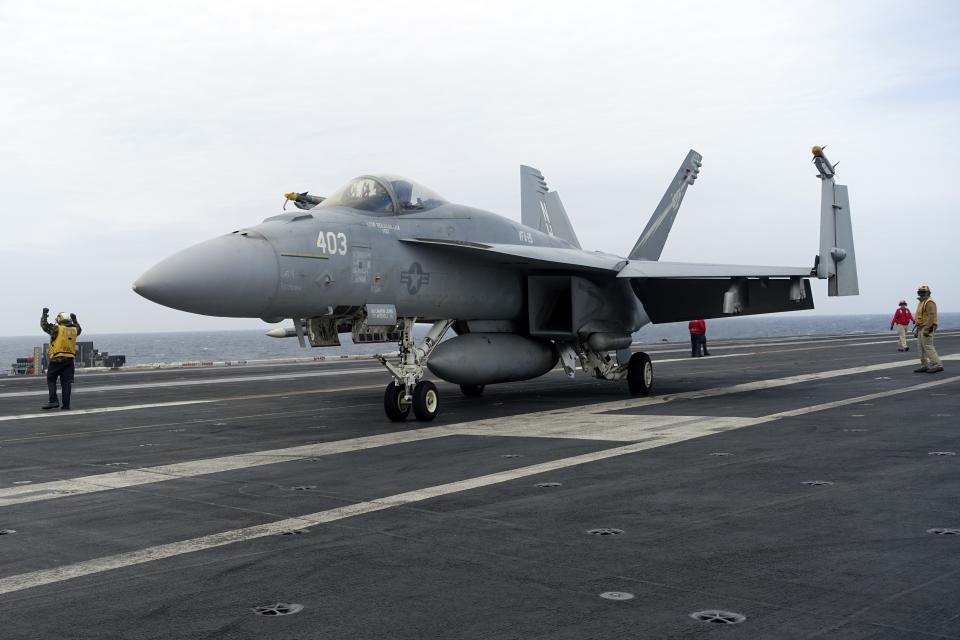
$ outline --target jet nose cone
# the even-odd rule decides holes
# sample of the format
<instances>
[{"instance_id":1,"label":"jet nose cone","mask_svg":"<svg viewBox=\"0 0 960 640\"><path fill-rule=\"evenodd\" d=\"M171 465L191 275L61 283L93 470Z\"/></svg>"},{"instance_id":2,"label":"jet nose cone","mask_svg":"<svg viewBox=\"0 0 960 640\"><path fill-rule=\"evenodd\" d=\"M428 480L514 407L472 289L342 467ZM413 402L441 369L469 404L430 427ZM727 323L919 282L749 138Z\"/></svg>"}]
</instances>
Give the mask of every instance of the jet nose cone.
<instances>
[{"instance_id":1,"label":"jet nose cone","mask_svg":"<svg viewBox=\"0 0 960 640\"><path fill-rule=\"evenodd\" d=\"M156 303L176 309L199 314L227 317L261 317L275 296L279 279L279 267L276 253L270 243L255 231L222 236L188 248L160 262L145 272L133 285L133 290L138 294Z\"/></svg>"}]
</instances>

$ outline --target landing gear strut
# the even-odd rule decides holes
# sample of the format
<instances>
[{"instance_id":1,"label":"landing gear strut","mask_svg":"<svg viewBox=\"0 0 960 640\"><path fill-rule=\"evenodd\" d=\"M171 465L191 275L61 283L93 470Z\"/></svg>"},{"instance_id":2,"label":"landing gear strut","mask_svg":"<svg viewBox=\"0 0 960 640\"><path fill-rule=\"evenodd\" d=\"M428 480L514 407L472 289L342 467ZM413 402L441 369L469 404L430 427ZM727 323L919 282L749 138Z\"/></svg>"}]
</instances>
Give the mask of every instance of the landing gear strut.
<instances>
[{"instance_id":1,"label":"landing gear strut","mask_svg":"<svg viewBox=\"0 0 960 640\"><path fill-rule=\"evenodd\" d=\"M420 346L416 345L413 334L416 318L402 318L398 323L402 333L399 345L399 361L395 363L381 355L375 356L388 370L395 380L386 387L384 398L384 406L387 417L394 422L404 421L412 409L418 420L426 422L434 420L439 411L439 394L434 384L430 381L422 380L425 366L430 355L454 321L444 320L435 322Z\"/></svg>"}]
</instances>

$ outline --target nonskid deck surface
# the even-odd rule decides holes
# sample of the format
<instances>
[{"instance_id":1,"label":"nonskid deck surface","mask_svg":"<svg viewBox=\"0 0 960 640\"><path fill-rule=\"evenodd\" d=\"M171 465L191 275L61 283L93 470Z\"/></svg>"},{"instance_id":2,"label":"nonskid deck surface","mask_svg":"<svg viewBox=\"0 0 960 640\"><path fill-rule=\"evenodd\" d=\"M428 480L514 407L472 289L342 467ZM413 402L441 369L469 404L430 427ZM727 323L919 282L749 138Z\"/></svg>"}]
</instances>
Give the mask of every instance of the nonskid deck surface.
<instances>
[{"instance_id":1,"label":"nonskid deck surface","mask_svg":"<svg viewBox=\"0 0 960 640\"><path fill-rule=\"evenodd\" d=\"M960 528L960 415L960 333L943 332L937 342L947 370L935 375L915 374L915 348L900 354L889 334L831 338L767 339L711 343L712 357L691 359L684 344L649 347L656 369L655 396L628 397L625 385L554 372L534 381L489 387L481 398L462 398L455 386L440 382L442 413L433 423L389 423L381 412L386 373L367 361L78 376L72 412L42 413L43 379L0 379L0 530L0 589L4 638L684 638L715 634L720 623L695 621L689 614L707 609L738 613L747 619L724 630L741 638L958 638L960 536L927 532ZM254 607L281 603L304 606L290 615L256 615Z\"/></svg>"}]
</instances>

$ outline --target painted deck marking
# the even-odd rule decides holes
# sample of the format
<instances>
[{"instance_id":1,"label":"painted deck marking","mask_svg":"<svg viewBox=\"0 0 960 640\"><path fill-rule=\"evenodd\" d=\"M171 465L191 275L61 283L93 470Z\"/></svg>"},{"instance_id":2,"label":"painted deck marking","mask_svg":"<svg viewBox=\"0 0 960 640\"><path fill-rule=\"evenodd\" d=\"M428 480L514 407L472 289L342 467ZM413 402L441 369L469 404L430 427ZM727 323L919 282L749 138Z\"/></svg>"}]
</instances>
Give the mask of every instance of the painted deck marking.
<instances>
[{"instance_id":1,"label":"painted deck marking","mask_svg":"<svg viewBox=\"0 0 960 640\"><path fill-rule=\"evenodd\" d=\"M318 377L341 376L384 372L380 366L373 368L359 368L334 371L315 371L309 372L231 376L190 380L158 381L153 382L79 387L84 393L120 390L153 389L165 387L175 387L226 384L245 382L270 381ZM891 339L862 342L847 342L851 340L862 340L864 336L848 338L816 340L813 346L805 348L772 350L764 352L748 351L713 355L711 359L752 356L767 353L780 353L794 351L816 350L829 348L866 346L882 344L893 344ZM735 345L717 345L714 349L775 347L808 344L812 341L783 341ZM31 390L0 393L0 398L43 396L47 394L46 389L35 390ZM687 352L688 348L660 349L653 345L647 345L648 353L654 357L659 354ZM679 362L689 362L691 358L654 359L655 364ZM959 334L949 333L943 334L944 338ZM326 364L342 364L336 360Z\"/></svg>"},{"instance_id":2,"label":"painted deck marking","mask_svg":"<svg viewBox=\"0 0 960 640\"><path fill-rule=\"evenodd\" d=\"M369 385L302 390L286 391L264 394L256 394L233 397L225 397L184 401L174 401L158 403L115 406L72 410L66 413L56 410L51 413L47 412L6 416L0 416L0 422L6 421L56 417L61 416L108 413L124 411L139 410L149 408L161 408L187 405L208 404L222 402L250 400L301 395L320 394L357 390L380 389L384 385Z\"/></svg>"},{"instance_id":3,"label":"painted deck marking","mask_svg":"<svg viewBox=\"0 0 960 640\"><path fill-rule=\"evenodd\" d=\"M151 547L135 551L97 558L48 569L0 578L0 595L187 554L279 534L286 530L305 528L409 504L579 465L626 455L715 433L717 428L706 431L696 428L687 420L688 428L650 435L641 442L468 479L434 486L272 522ZM878 398L908 393L956 382L960 375L908 387L880 392L828 403L823 403L753 419L745 418L743 423L732 421L725 430L737 429L748 424L758 424Z\"/></svg>"},{"instance_id":4,"label":"painted deck marking","mask_svg":"<svg viewBox=\"0 0 960 640\"><path fill-rule=\"evenodd\" d=\"M220 384L285 380L373 373L381 373L385 370L381 367L374 368L360 368L336 371L322 371L291 373L234 376L188 380L160 381L111 385L103 385L87 387L80 386L76 387L85 393L124 390L152 389L171 387L183 387ZM25 397L47 394L47 390L31 390L24 391L0 393L0 398Z\"/></svg>"},{"instance_id":5,"label":"painted deck marking","mask_svg":"<svg viewBox=\"0 0 960 640\"><path fill-rule=\"evenodd\" d=\"M519 435L527 437L574 437L597 440L628 441L639 439L631 434L648 434L647 428L666 428L668 424L657 424L657 417L608 413L684 399L698 399L778 387L902 366L914 366L902 360L894 362L771 379L662 396L630 399L512 416L508 422L500 418L479 420L310 445L254 452L87 476L32 485L28 496L19 486L0 489L0 507L64 497L58 491L70 490L72 495L91 493L298 460L453 435ZM701 418L693 424L709 424L711 428L725 428L724 418ZM865 398L884 397L892 392L884 391L855 400L862 403ZM750 418L734 418L735 428L746 425ZM685 417L670 416L673 421L684 421ZM960 359L960 353L943 359ZM214 402L199 399L191 403ZM941 380L928 383L935 387Z\"/></svg>"},{"instance_id":6,"label":"painted deck marking","mask_svg":"<svg viewBox=\"0 0 960 640\"><path fill-rule=\"evenodd\" d=\"M63 417L96 413L105 413L198 404L207 404L226 401L234 401L310 393L323 393L339 389L321 390L291 391L271 394L247 395L240 397L227 397L158 403L116 406L74 410L67 412L56 411L0 416L0 422L18 420ZM847 369L816 373L742 384L743 391L777 387L789 384L865 372L883 370L903 366L914 366L914 361L899 360L897 361ZM719 387L714 389L697 392L687 392L670 396L657 396L646 398L647 402L636 400L626 400L624 408L654 404L672 399L686 399L710 396L697 394L708 394L713 391L717 395L740 392L732 387ZM217 381L245 381L267 379L275 379L275 376L245 376L240 378L229 378L206 381L169 382L161 384L172 386L183 384L211 384ZM305 374L291 374L282 377L306 377L338 375L350 375L354 373L382 372L381 368ZM710 356L714 359L729 357L760 355L765 352L741 352L743 353ZM656 360L655 364L678 362L689 362L689 358ZM9 395L45 395L46 391L32 392L19 392ZM941 360L960 360L960 354L941 356ZM123 389L131 386L118 385L104 388ZM768 386L750 386L770 382ZM148 383L136 387L150 387ZM561 369L556 369L550 373L558 373ZM351 387L347 390L367 387ZM593 405L594 409L605 405ZM608 410L616 409L609 406Z\"/></svg>"}]
</instances>

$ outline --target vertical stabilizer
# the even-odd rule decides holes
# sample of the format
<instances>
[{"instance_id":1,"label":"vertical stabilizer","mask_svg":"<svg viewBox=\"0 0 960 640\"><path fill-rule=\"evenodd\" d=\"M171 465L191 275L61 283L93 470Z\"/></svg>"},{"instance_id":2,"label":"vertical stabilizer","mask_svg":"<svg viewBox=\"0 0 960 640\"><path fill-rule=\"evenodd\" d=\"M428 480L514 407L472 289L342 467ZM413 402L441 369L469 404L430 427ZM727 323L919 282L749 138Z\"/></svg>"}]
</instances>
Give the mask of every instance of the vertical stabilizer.
<instances>
[{"instance_id":1,"label":"vertical stabilizer","mask_svg":"<svg viewBox=\"0 0 960 640\"><path fill-rule=\"evenodd\" d=\"M545 178L538 169L522 164L520 168L521 176L521 222L526 226L550 233L541 227L541 221L542 213L545 208L544 204L544 198L548 190Z\"/></svg>"},{"instance_id":2,"label":"vertical stabilizer","mask_svg":"<svg viewBox=\"0 0 960 640\"><path fill-rule=\"evenodd\" d=\"M556 191L550 191L546 194L545 201L546 208L553 228L554 235L569 242L577 248L582 248L558 194Z\"/></svg>"},{"instance_id":3,"label":"vertical stabilizer","mask_svg":"<svg viewBox=\"0 0 960 640\"><path fill-rule=\"evenodd\" d=\"M858 295L859 290L850 207L847 186L834 183L835 169L823 153L822 146L813 147L814 163L818 170L822 185L821 201L820 251L816 265L816 277L828 280L828 296Z\"/></svg>"},{"instance_id":4,"label":"vertical stabilizer","mask_svg":"<svg viewBox=\"0 0 960 640\"><path fill-rule=\"evenodd\" d=\"M702 162L702 156L691 148L682 164L651 217L643 232L628 256L631 260L658 260L661 254L686 190L697 178Z\"/></svg>"},{"instance_id":5,"label":"vertical stabilizer","mask_svg":"<svg viewBox=\"0 0 960 640\"><path fill-rule=\"evenodd\" d=\"M544 177L538 169L521 164L521 221L524 225L564 240L581 249L581 246L557 192L549 190Z\"/></svg>"}]
</instances>

